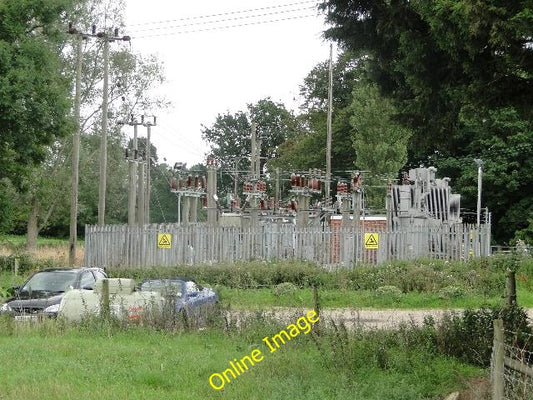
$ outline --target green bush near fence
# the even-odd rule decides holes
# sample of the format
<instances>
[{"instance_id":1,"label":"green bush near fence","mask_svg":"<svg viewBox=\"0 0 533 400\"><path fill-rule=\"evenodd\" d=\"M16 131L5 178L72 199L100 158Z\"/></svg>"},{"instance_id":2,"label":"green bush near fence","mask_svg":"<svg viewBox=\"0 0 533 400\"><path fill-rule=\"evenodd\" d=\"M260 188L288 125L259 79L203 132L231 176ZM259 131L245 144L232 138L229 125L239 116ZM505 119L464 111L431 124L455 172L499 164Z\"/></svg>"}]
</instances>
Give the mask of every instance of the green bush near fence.
<instances>
[{"instance_id":1,"label":"green bush near fence","mask_svg":"<svg viewBox=\"0 0 533 400\"><path fill-rule=\"evenodd\" d=\"M159 277L186 276L206 284L240 289L270 287L289 282L301 288L316 286L327 289L358 290L376 290L381 287L395 286L403 293L437 293L443 296L459 296L464 293L469 293L482 296L491 296L504 293L505 275L508 264L505 257L499 256L465 262L451 262L438 260L420 261L404 261L378 266L358 266L352 269L339 269L333 272L312 264L303 262L254 262L225 265L206 265L129 269L110 268L107 273L113 277L131 277L137 280ZM533 262L530 258L521 261L517 279L529 287L533 286Z\"/></svg>"},{"instance_id":2,"label":"green bush near fence","mask_svg":"<svg viewBox=\"0 0 533 400\"><path fill-rule=\"evenodd\" d=\"M17 255L0 256L0 272L14 272L15 261L18 257L18 273L22 275L30 273L32 271L46 268L57 267L61 266L51 260L44 259L40 259L27 253L22 253Z\"/></svg>"}]
</instances>

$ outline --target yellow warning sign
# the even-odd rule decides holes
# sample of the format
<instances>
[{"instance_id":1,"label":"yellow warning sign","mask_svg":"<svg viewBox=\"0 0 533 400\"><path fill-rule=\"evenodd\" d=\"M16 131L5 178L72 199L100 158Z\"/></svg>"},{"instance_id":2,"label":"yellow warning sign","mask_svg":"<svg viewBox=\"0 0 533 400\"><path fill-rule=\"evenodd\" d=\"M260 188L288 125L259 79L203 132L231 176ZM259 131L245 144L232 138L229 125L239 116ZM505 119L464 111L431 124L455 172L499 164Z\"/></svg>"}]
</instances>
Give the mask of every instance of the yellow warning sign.
<instances>
[{"instance_id":1,"label":"yellow warning sign","mask_svg":"<svg viewBox=\"0 0 533 400\"><path fill-rule=\"evenodd\" d=\"M365 233L364 238L364 245L365 249L378 249L379 245L379 234L377 233Z\"/></svg>"},{"instance_id":2,"label":"yellow warning sign","mask_svg":"<svg viewBox=\"0 0 533 400\"><path fill-rule=\"evenodd\" d=\"M171 244L172 236L170 233L158 233L157 240L157 244L158 248L167 249L171 248Z\"/></svg>"}]
</instances>

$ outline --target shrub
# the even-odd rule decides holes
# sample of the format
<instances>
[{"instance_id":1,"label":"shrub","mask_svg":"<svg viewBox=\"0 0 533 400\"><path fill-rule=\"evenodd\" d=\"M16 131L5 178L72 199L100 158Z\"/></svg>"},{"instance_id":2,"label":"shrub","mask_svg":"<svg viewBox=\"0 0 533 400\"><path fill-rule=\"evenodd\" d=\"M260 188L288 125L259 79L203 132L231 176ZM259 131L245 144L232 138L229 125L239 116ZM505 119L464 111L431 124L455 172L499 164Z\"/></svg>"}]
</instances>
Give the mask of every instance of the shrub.
<instances>
[{"instance_id":1,"label":"shrub","mask_svg":"<svg viewBox=\"0 0 533 400\"><path fill-rule=\"evenodd\" d=\"M465 295L465 291L462 287L454 285L453 285L442 288L438 293L438 297L442 299L448 299L457 298L461 297Z\"/></svg>"},{"instance_id":2,"label":"shrub","mask_svg":"<svg viewBox=\"0 0 533 400\"><path fill-rule=\"evenodd\" d=\"M505 329L517 332L532 331L528 326L527 315L521 307L513 307L472 310L465 310L462 315L454 314L448 314L444 318L437 326L435 332L435 341L436 347L440 353L447 355L453 356L463 361L468 363L485 367L489 366L492 349L493 337L493 320L499 318L503 319Z\"/></svg>"},{"instance_id":3,"label":"shrub","mask_svg":"<svg viewBox=\"0 0 533 400\"><path fill-rule=\"evenodd\" d=\"M278 297L289 294L294 294L297 290L297 288L293 283L289 282L285 282L277 285L273 288L273 294Z\"/></svg>"},{"instance_id":4,"label":"shrub","mask_svg":"<svg viewBox=\"0 0 533 400\"><path fill-rule=\"evenodd\" d=\"M403 294L401 290L397 287L392 285L384 285L386 286L381 286L376 289L375 294L377 296L386 296L395 299L399 299L402 295Z\"/></svg>"}]
</instances>

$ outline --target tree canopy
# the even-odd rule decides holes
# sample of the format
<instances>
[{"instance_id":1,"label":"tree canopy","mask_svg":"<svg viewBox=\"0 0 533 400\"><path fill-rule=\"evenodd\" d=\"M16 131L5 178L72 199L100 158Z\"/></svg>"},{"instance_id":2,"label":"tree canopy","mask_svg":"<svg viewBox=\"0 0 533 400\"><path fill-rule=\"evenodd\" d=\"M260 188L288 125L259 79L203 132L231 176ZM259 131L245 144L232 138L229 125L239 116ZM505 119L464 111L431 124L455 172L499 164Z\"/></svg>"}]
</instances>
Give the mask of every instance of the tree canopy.
<instances>
[{"instance_id":1,"label":"tree canopy","mask_svg":"<svg viewBox=\"0 0 533 400\"><path fill-rule=\"evenodd\" d=\"M42 161L47 156L46 146L51 145L56 138L63 136L71 131L72 123L70 118L69 83L61 73L59 49L62 36L57 24L60 18L71 5L71 0L0 0L0 157L2 164L0 171L0 178L10 178L15 184L21 184L21 178L28 174L28 166Z\"/></svg>"},{"instance_id":2,"label":"tree canopy","mask_svg":"<svg viewBox=\"0 0 533 400\"><path fill-rule=\"evenodd\" d=\"M498 242L512 239L514 232L528 227L527 219L518 216L533 216L533 190L527 177L532 175L531 153L533 149L533 40L533 12L526 2L516 0L506 1L439 0L430 2L350 0L329 0L322 2L321 7L332 27L326 31L326 36L337 41L348 50L369 55L368 73L371 80L377 84L381 94L391 99L397 110L396 119L413 131L408 148L408 162L413 166L433 164L456 182L464 196L463 206L475 209L476 168L473 158L482 158L485 165L483 204L493 212L493 231Z\"/></svg>"}]
</instances>

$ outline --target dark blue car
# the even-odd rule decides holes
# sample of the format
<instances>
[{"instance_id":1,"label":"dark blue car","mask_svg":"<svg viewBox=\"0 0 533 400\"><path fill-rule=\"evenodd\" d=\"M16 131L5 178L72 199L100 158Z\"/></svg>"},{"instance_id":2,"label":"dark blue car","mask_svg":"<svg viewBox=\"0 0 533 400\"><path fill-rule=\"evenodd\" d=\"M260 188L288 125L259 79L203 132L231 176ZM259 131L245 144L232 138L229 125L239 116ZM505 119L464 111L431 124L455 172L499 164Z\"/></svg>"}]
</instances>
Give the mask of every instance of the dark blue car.
<instances>
[{"instance_id":1,"label":"dark blue car","mask_svg":"<svg viewBox=\"0 0 533 400\"><path fill-rule=\"evenodd\" d=\"M173 310L177 314L182 313L190 316L197 315L200 310L208 308L218 303L218 297L214 290L210 288L202 286L190 279L186 278L173 278L169 279L153 279L145 280L139 284L140 291L146 291L157 292L164 296L167 300L167 304L170 304Z\"/></svg>"}]
</instances>

